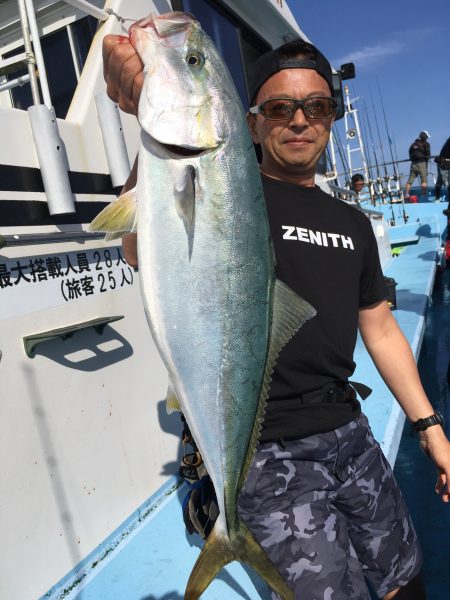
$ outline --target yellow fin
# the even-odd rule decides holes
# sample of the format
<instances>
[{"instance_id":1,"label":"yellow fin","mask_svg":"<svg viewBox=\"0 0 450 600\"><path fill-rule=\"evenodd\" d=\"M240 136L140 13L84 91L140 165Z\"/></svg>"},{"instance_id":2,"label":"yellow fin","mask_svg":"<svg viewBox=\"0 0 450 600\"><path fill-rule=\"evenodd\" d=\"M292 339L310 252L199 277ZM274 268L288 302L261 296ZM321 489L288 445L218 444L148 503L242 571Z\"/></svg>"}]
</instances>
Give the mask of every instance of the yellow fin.
<instances>
[{"instance_id":1,"label":"yellow fin","mask_svg":"<svg viewBox=\"0 0 450 600\"><path fill-rule=\"evenodd\" d=\"M213 528L193 568L185 591L184 600L197 600L221 569L227 564L235 560L247 564L252 567L269 586L275 592L284 600L294 600L294 593L283 579L261 546L257 543L248 529L240 522L240 527L233 539L218 536Z\"/></svg>"},{"instance_id":2,"label":"yellow fin","mask_svg":"<svg viewBox=\"0 0 450 600\"><path fill-rule=\"evenodd\" d=\"M88 226L89 231L107 232L106 239L108 240L118 238L127 233L136 232L137 218L137 206L135 188L133 188L106 206L94 219Z\"/></svg>"},{"instance_id":3,"label":"yellow fin","mask_svg":"<svg viewBox=\"0 0 450 600\"><path fill-rule=\"evenodd\" d=\"M181 407L175 390L171 381L169 381L168 389L166 399L166 410L167 414L171 414L175 412L181 412Z\"/></svg>"}]
</instances>

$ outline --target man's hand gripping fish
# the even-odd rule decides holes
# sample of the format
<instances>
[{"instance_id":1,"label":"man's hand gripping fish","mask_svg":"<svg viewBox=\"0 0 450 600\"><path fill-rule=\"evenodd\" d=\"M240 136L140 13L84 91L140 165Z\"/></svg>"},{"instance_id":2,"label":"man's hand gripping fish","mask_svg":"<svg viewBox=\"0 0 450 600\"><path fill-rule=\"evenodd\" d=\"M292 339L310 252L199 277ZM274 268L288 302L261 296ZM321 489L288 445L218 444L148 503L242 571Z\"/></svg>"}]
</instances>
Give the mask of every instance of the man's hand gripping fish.
<instances>
[{"instance_id":1,"label":"man's hand gripping fish","mask_svg":"<svg viewBox=\"0 0 450 600\"><path fill-rule=\"evenodd\" d=\"M284 600L292 599L294 595L237 515L236 500L255 452L273 367L281 349L306 320L314 316L315 310L275 278L273 251L257 162L240 100L227 69L209 37L191 15L176 12L147 18L130 27L130 38L144 64L145 80L139 106L139 121L142 128L136 188L108 206L91 224L90 230L107 231L112 238L137 229L140 282L147 317L155 343L169 372L168 407L182 409L215 487L220 514L191 573L185 593L185 600L196 600L223 566L235 559L251 565Z\"/></svg>"}]
</instances>

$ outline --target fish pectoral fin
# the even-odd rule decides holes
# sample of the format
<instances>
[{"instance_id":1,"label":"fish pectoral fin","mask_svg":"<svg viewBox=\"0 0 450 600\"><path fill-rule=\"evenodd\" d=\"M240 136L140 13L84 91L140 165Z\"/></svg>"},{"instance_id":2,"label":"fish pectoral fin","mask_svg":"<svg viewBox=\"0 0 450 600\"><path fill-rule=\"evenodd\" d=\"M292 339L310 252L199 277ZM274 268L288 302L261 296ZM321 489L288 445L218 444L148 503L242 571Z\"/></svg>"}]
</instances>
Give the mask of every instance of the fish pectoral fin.
<instances>
[{"instance_id":1,"label":"fish pectoral fin","mask_svg":"<svg viewBox=\"0 0 450 600\"><path fill-rule=\"evenodd\" d=\"M183 173L181 178L175 186L174 191L175 209L183 224L188 238L188 246L189 258L192 254L193 241L195 226L195 199L196 201L195 184L196 172L195 167L191 165L187 165Z\"/></svg>"},{"instance_id":2,"label":"fish pectoral fin","mask_svg":"<svg viewBox=\"0 0 450 600\"><path fill-rule=\"evenodd\" d=\"M175 412L181 412L181 409L178 397L175 390L171 380L169 380L168 389L166 399L166 410L167 414L171 414Z\"/></svg>"},{"instance_id":3,"label":"fish pectoral fin","mask_svg":"<svg viewBox=\"0 0 450 600\"><path fill-rule=\"evenodd\" d=\"M242 469L240 483L240 487L242 487L253 459L260 433L270 386L275 365L281 350L307 320L313 318L316 314L316 310L307 302L301 298L290 288L280 280L276 280L274 288L272 318L269 345L261 389L260 398L246 457Z\"/></svg>"},{"instance_id":4,"label":"fish pectoral fin","mask_svg":"<svg viewBox=\"0 0 450 600\"><path fill-rule=\"evenodd\" d=\"M275 365L281 351L287 343L302 326L306 321L312 318L316 315L316 310L307 302L301 298L290 288L280 280L275 280L272 317L268 352L266 362L261 393L261 398L264 404L267 397Z\"/></svg>"},{"instance_id":5,"label":"fish pectoral fin","mask_svg":"<svg viewBox=\"0 0 450 600\"><path fill-rule=\"evenodd\" d=\"M219 537L213 528L193 568L185 591L184 600L197 600L221 569L227 564L235 560L245 563L252 567L270 587L275 592L284 600L294 600L294 593L283 579L263 549L255 540L247 528L240 522L239 530L233 538Z\"/></svg>"},{"instance_id":6,"label":"fish pectoral fin","mask_svg":"<svg viewBox=\"0 0 450 600\"><path fill-rule=\"evenodd\" d=\"M109 204L100 212L88 226L88 231L107 232L106 239L114 239L120 237L128 233L136 232L137 220L137 211L136 192L134 188L125 193Z\"/></svg>"},{"instance_id":7,"label":"fish pectoral fin","mask_svg":"<svg viewBox=\"0 0 450 600\"><path fill-rule=\"evenodd\" d=\"M280 352L285 345L302 326L308 320L312 318L316 315L316 310L306 301L300 297L289 287L281 281L276 279L274 288L273 309L269 349L270 358L273 362L272 367L273 368Z\"/></svg>"}]
</instances>

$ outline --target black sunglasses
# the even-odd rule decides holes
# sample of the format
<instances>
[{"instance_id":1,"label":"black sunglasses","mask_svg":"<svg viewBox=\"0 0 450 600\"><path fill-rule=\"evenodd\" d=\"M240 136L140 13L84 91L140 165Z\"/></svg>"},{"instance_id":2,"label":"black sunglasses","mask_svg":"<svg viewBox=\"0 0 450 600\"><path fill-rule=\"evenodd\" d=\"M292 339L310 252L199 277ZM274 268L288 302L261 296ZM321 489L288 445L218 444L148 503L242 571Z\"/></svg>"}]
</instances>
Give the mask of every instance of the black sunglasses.
<instances>
[{"instance_id":1,"label":"black sunglasses","mask_svg":"<svg viewBox=\"0 0 450 600\"><path fill-rule=\"evenodd\" d=\"M273 120L285 120L292 119L298 109L301 108L306 117L312 119L321 119L331 117L336 111L337 103L332 97L313 97L299 100L291 98L276 98L270 99L257 106L254 106L249 109L250 114L262 114L266 119Z\"/></svg>"}]
</instances>

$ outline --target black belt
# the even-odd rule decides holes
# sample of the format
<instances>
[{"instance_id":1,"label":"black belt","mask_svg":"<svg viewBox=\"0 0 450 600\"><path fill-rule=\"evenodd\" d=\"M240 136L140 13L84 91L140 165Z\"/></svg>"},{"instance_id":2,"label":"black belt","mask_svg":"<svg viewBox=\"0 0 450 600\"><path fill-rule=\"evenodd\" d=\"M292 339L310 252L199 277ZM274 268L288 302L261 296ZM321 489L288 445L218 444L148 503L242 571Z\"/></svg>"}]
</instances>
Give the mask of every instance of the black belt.
<instances>
[{"instance_id":1,"label":"black belt","mask_svg":"<svg viewBox=\"0 0 450 600\"><path fill-rule=\"evenodd\" d=\"M358 382L333 382L317 390L315 390L300 395L298 399L301 404L337 403L346 402L352 399L356 399L356 391L364 401L369 396L372 391L368 386Z\"/></svg>"},{"instance_id":2,"label":"black belt","mask_svg":"<svg viewBox=\"0 0 450 600\"><path fill-rule=\"evenodd\" d=\"M361 383L345 381L332 381L319 389L304 393L293 398L281 400L268 400L265 416L260 437L260 442L269 442L293 439L297 439L318 433L324 433L344 425L358 416L361 411L356 395L356 390L363 400L371 393L371 389ZM325 408L327 404L332 405L342 405L342 409L329 411ZM317 404L317 412L314 406L313 415L310 411L302 412L305 407Z\"/></svg>"}]
</instances>

